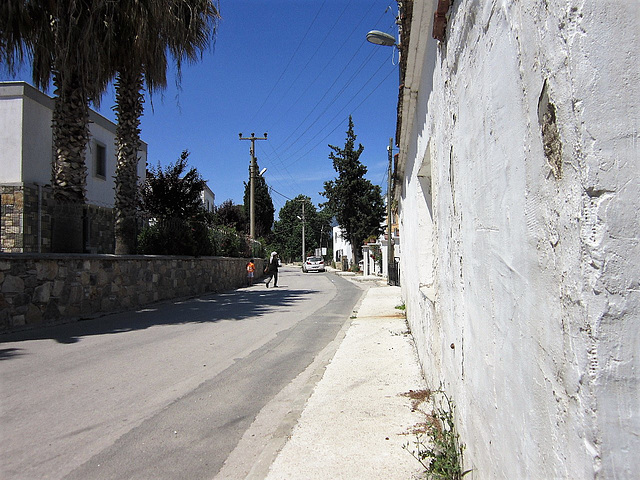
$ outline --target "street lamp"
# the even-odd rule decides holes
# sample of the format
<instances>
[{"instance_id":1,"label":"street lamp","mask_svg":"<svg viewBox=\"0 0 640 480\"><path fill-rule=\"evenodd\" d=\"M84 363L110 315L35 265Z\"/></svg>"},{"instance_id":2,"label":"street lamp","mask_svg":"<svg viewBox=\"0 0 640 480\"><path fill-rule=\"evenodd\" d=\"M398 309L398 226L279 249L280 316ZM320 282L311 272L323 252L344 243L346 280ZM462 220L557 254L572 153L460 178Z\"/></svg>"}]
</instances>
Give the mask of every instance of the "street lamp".
<instances>
[{"instance_id":1,"label":"street lamp","mask_svg":"<svg viewBox=\"0 0 640 480\"><path fill-rule=\"evenodd\" d=\"M378 45L389 46L397 46L395 38L391 35L377 30L373 30L368 32L366 36L367 41L374 44Z\"/></svg>"}]
</instances>

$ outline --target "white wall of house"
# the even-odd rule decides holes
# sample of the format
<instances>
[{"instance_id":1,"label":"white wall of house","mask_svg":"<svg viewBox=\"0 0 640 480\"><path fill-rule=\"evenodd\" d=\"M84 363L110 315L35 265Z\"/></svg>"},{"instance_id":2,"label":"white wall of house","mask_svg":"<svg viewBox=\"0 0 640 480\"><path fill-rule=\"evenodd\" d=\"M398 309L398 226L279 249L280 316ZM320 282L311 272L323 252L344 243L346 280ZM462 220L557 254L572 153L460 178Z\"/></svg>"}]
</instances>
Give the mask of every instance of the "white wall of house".
<instances>
[{"instance_id":1,"label":"white wall of house","mask_svg":"<svg viewBox=\"0 0 640 480\"><path fill-rule=\"evenodd\" d=\"M25 82L1 82L0 87L0 141L3 147L0 151L0 184L19 183L34 183L42 185L50 184L51 178L51 163L53 156L51 123L54 100ZM116 161L115 140L115 124L92 110L90 114L90 139L85 152L85 161L87 168L87 180L86 191L87 203L101 206L112 207L114 203L114 181ZM138 176L141 182L145 178L147 154L147 146L143 141L138 166ZM99 175L96 166L96 158L100 145L106 149L106 169L104 175Z\"/></svg>"},{"instance_id":2,"label":"white wall of house","mask_svg":"<svg viewBox=\"0 0 640 480\"><path fill-rule=\"evenodd\" d=\"M342 235L342 229L338 226L334 226L332 231L333 237L333 257L334 262L341 262L342 257L346 256L350 263L352 258L352 250L351 245Z\"/></svg>"},{"instance_id":3,"label":"white wall of house","mask_svg":"<svg viewBox=\"0 0 640 480\"><path fill-rule=\"evenodd\" d=\"M201 194L201 198L204 208L209 212L213 212L215 205L215 195L211 189L206 184L205 187Z\"/></svg>"},{"instance_id":4,"label":"white wall of house","mask_svg":"<svg viewBox=\"0 0 640 480\"><path fill-rule=\"evenodd\" d=\"M405 84L399 164L404 173L400 197L403 296L425 374L432 387L443 385L455 402L457 424L465 449L465 468L475 469L470 478L634 478L640 469L640 220L640 156L638 152L638 113L640 94L639 45L640 19L638 2L478 2L462 0L451 8L446 42L439 44L430 37L435 2L415 0ZM561 155L544 155L543 128L547 139L559 140Z\"/></svg>"},{"instance_id":5,"label":"white wall of house","mask_svg":"<svg viewBox=\"0 0 640 480\"><path fill-rule=\"evenodd\" d=\"M0 149L0 183L7 184L20 182L22 173L21 168L22 149L23 99L17 96L4 97L0 103L0 145L3 145Z\"/></svg>"}]
</instances>

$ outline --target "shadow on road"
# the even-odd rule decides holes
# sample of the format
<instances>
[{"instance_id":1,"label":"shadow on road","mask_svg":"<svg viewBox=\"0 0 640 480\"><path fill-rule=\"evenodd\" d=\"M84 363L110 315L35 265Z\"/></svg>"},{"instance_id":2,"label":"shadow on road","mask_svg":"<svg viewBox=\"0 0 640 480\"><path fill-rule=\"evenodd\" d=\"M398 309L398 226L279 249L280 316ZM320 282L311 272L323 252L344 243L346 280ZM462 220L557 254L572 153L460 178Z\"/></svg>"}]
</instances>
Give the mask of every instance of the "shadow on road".
<instances>
[{"instance_id":1,"label":"shadow on road","mask_svg":"<svg viewBox=\"0 0 640 480\"><path fill-rule=\"evenodd\" d=\"M252 287L223 293L205 295L197 298L168 301L148 305L138 310L106 315L99 317L62 325L43 327L37 329L0 335L0 344L33 340L52 339L60 343L69 344L77 343L84 337L95 335L114 334L146 329L152 326L215 322L223 320L240 321L246 318L264 315L278 308L292 306L317 292L316 290L275 288L265 289L264 285L258 284ZM10 359L20 355L19 349L13 348L0 349L0 360Z\"/></svg>"}]
</instances>

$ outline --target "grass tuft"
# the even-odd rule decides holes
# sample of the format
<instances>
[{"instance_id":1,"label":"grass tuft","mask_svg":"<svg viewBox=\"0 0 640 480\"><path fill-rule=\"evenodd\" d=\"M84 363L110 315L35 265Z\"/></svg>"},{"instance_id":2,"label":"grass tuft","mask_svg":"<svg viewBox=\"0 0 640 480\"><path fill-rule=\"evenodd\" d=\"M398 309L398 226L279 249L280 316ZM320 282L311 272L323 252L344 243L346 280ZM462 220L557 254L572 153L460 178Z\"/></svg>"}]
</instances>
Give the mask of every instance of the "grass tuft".
<instances>
[{"instance_id":1,"label":"grass tuft","mask_svg":"<svg viewBox=\"0 0 640 480\"><path fill-rule=\"evenodd\" d=\"M432 391L424 390L412 391L402 395L412 398L412 411L418 410L423 403L430 400L432 404L432 413L425 413L425 421L415 425L409 433L415 435L415 440L402 446L423 466L426 478L433 480L459 480L472 470L462 471L462 454L465 446L459 443L459 436L455 428L454 419L454 413L455 405L443 390Z\"/></svg>"}]
</instances>

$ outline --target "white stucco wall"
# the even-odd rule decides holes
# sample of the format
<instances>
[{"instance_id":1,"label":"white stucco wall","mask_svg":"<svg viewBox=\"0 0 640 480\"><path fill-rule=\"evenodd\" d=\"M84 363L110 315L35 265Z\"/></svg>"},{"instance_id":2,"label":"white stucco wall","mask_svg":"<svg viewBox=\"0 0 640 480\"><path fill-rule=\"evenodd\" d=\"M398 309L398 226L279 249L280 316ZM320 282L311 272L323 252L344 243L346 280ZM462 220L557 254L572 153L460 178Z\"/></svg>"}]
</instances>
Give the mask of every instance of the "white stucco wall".
<instances>
[{"instance_id":1,"label":"white stucco wall","mask_svg":"<svg viewBox=\"0 0 640 480\"><path fill-rule=\"evenodd\" d=\"M0 182L5 184L21 182L21 164L20 159L22 156L22 136L23 114L22 116L23 103L22 98L15 96L11 96L0 101L0 145L3 145L0 149Z\"/></svg>"},{"instance_id":2,"label":"white stucco wall","mask_svg":"<svg viewBox=\"0 0 640 480\"><path fill-rule=\"evenodd\" d=\"M351 245L347 240L343 238L342 233L342 229L338 226L334 226L332 230L333 252L335 262L339 262L342 260L337 256L339 251L342 251L342 256L346 256L351 263L352 254L352 250Z\"/></svg>"},{"instance_id":3,"label":"white stucco wall","mask_svg":"<svg viewBox=\"0 0 640 480\"><path fill-rule=\"evenodd\" d=\"M51 162L53 158L51 123L53 103L52 99L42 93L23 84L23 124L22 133L18 138L22 139L23 150L22 161L22 181L26 183L33 183L42 185L49 184L51 180Z\"/></svg>"},{"instance_id":4,"label":"white stucco wall","mask_svg":"<svg viewBox=\"0 0 640 480\"><path fill-rule=\"evenodd\" d=\"M51 180L52 142L51 124L53 105L53 99L24 82L0 82L0 143L3 147L0 151L0 183L35 183L43 185L49 184ZM114 180L116 163L115 136L115 124L91 110L90 115L90 138L85 155L87 170L86 201L90 204L109 207L114 206ZM103 178L96 175L96 144L102 144L106 149L106 174ZM138 178L143 182L146 174L147 145L143 142L138 165Z\"/></svg>"},{"instance_id":5,"label":"white stucco wall","mask_svg":"<svg viewBox=\"0 0 640 480\"><path fill-rule=\"evenodd\" d=\"M201 199L204 207L207 211L212 212L214 211L215 203L215 195L209 187L209 186L205 184L205 187L201 194Z\"/></svg>"},{"instance_id":6,"label":"white stucco wall","mask_svg":"<svg viewBox=\"0 0 640 480\"><path fill-rule=\"evenodd\" d=\"M638 2L458 2L452 7L446 42L436 47L427 22L418 18L425 3L416 1L411 36L412 50L422 65L420 77L408 77L407 86L414 97L403 118L404 179L401 196L402 288L426 377L434 388L442 383L457 404L457 423L465 449L465 468L474 468L473 478L634 478L640 470L640 275L640 166L638 145L640 18ZM562 149L561 162L545 156L541 126L546 96L555 107L557 131ZM420 49L413 43L428 42Z\"/></svg>"}]
</instances>

